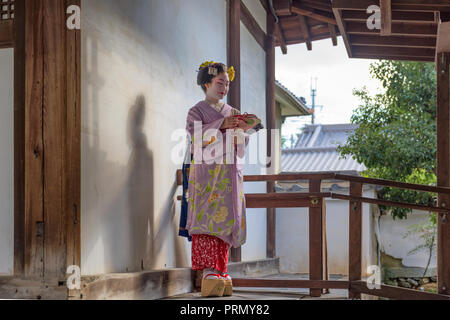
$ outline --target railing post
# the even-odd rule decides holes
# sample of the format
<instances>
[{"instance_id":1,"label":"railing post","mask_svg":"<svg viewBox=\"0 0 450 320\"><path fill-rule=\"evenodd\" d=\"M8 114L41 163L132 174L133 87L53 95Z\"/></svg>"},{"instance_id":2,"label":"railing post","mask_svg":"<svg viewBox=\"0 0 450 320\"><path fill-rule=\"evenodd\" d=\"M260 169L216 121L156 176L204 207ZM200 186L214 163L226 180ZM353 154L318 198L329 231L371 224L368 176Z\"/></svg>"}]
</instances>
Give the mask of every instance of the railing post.
<instances>
[{"instance_id":1,"label":"railing post","mask_svg":"<svg viewBox=\"0 0 450 320\"><path fill-rule=\"evenodd\" d=\"M437 54L437 59L436 63L437 71L437 163L437 186L442 187L450 187L450 142L449 138L450 132L449 126L450 114L450 52L442 52ZM450 295L450 217L447 213L438 213L437 241L437 253L438 293ZM450 205L450 196L447 194L438 194L438 206L442 208L448 208Z\"/></svg>"},{"instance_id":2,"label":"railing post","mask_svg":"<svg viewBox=\"0 0 450 320\"><path fill-rule=\"evenodd\" d=\"M362 266L362 205L361 201L350 200L349 203L349 281L356 281L361 280ZM350 196L362 197L362 183L358 182L350 181ZM350 284L349 297L351 299L361 299L361 293L353 292Z\"/></svg>"},{"instance_id":3,"label":"railing post","mask_svg":"<svg viewBox=\"0 0 450 320\"><path fill-rule=\"evenodd\" d=\"M231 248L231 261L234 262L241 262L241 247L237 247L239 248Z\"/></svg>"},{"instance_id":4,"label":"railing post","mask_svg":"<svg viewBox=\"0 0 450 320\"><path fill-rule=\"evenodd\" d=\"M275 219L276 212L276 208L267 208L266 229L267 234L266 241L266 254L267 258L273 258L276 256L276 252L275 248L276 244L276 238L275 240L276 231L275 227L276 223L276 217ZM272 193L275 191L274 186L275 185L274 181L268 181L267 184L267 191L268 193Z\"/></svg>"},{"instance_id":5,"label":"railing post","mask_svg":"<svg viewBox=\"0 0 450 320\"><path fill-rule=\"evenodd\" d=\"M309 280L324 280L324 236L324 217L323 204L319 207L309 207ZM321 192L321 180L312 178L309 182L309 192ZM322 289L310 289L310 296L315 297L320 297L322 293ZM322 197L319 201L325 201Z\"/></svg>"}]
</instances>

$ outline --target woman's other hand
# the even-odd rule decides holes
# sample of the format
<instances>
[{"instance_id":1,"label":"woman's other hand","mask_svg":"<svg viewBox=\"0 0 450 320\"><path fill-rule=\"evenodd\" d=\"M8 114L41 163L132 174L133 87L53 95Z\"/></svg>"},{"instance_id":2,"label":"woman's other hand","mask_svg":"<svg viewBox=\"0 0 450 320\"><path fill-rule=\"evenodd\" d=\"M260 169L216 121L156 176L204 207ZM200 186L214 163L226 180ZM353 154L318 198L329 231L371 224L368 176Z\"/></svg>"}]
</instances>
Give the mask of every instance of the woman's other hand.
<instances>
[{"instance_id":1,"label":"woman's other hand","mask_svg":"<svg viewBox=\"0 0 450 320\"><path fill-rule=\"evenodd\" d=\"M228 129L237 127L238 123L239 125L239 120L237 118L233 117L226 117L220 129Z\"/></svg>"}]
</instances>

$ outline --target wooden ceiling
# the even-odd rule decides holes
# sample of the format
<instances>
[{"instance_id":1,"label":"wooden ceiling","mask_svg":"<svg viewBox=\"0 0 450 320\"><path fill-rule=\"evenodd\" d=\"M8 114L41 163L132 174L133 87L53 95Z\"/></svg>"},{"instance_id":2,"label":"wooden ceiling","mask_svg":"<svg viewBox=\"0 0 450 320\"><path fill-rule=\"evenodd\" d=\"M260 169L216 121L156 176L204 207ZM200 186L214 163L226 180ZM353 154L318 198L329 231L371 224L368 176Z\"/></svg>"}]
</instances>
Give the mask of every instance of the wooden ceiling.
<instances>
[{"instance_id":1,"label":"wooden ceiling","mask_svg":"<svg viewBox=\"0 0 450 320\"><path fill-rule=\"evenodd\" d=\"M349 57L356 58L384 59L422 61L435 61L436 46L439 22L450 21L450 0L324 0L273 0L273 7L279 21L277 28L277 46L280 46L284 54L287 54L287 45L305 43L308 50L312 50L312 42L316 40L331 38L334 45L337 45L337 36L341 35ZM372 5L377 5L381 11L381 29L368 29L367 20L374 12L367 13L367 8ZM270 1L266 1L266 5L270 5Z\"/></svg>"}]
</instances>

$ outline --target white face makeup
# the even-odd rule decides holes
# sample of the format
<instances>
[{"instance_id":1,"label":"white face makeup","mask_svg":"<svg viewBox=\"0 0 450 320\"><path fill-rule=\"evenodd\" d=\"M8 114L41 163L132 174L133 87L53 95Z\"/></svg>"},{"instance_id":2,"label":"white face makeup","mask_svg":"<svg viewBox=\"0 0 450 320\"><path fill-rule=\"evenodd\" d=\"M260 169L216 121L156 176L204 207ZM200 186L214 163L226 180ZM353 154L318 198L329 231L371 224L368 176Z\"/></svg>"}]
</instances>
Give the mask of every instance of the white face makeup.
<instances>
[{"instance_id":1,"label":"white face makeup","mask_svg":"<svg viewBox=\"0 0 450 320\"><path fill-rule=\"evenodd\" d=\"M206 95L210 98L216 100L220 100L224 98L228 93L230 84L229 77L227 73L221 73L213 79L211 83L206 86L208 86Z\"/></svg>"}]
</instances>

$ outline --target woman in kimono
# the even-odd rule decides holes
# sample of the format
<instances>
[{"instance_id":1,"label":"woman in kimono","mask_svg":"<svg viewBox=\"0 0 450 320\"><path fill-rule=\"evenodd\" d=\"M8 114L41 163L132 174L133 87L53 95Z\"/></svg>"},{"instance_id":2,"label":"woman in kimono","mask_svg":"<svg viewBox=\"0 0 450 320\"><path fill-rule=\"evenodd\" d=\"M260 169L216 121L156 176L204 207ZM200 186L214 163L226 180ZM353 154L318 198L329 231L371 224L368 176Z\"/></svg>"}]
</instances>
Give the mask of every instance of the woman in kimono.
<instances>
[{"instance_id":1,"label":"woman in kimono","mask_svg":"<svg viewBox=\"0 0 450 320\"><path fill-rule=\"evenodd\" d=\"M189 176L189 183L187 192L188 212L186 228L192 237L192 270L203 270L202 289L202 296L226 296L232 294L232 288L231 277L226 273L230 247L240 247L245 243L246 239L245 199L244 194L242 165L236 157L243 158L249 139L243 130L239 129L242 121L233 116L241 113L238 110L225 103L220 102L228 93L230 81L234 79L234 69L220 63L211 62L203 63L198 72L197 82L205 93L205 99L199 102L189 110L187 118L186 128L191 138L191 154L193 158L190 165ZM234 137L231 132L239 132Z\"/></svg>"}]
</instances>

